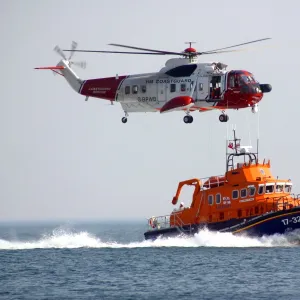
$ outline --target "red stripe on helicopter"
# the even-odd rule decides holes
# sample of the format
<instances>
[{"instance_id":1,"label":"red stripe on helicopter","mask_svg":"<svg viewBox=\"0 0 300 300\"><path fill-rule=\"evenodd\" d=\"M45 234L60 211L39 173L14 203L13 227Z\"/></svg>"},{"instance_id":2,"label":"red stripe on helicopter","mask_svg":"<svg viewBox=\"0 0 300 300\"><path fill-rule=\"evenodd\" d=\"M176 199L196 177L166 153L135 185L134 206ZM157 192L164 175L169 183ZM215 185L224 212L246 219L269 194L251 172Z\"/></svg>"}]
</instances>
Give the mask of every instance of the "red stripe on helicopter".
<instances>
[{"instance_id":1,"label":"red stripe on helicopter","mask_svg":"<svg viewBox=\"0 0 300 300\"><path fill-rule=\"evenodd\" d=\"M191 97L187 96L178 96L180 97L176 97L170 100L166 103L163 106L160 111L161 113L173 110L180 110L186 108L191 107L194 105L194 101Z\"/></svg>"},{"instance_id":2,"label":"red stripe on helicopter","mask_svg":"<svg viewBox=\"0 0 300 300\"><path fill-rule=\"evenodd\" d=\"M104 99L109 100L115 100L116 92L118 88L121 83L127 76L119 76L118 78L114 77L103 78L93 79L89 79L85 81L80 92L82 95L95 97Z\"/></svg>"}]
</instances>

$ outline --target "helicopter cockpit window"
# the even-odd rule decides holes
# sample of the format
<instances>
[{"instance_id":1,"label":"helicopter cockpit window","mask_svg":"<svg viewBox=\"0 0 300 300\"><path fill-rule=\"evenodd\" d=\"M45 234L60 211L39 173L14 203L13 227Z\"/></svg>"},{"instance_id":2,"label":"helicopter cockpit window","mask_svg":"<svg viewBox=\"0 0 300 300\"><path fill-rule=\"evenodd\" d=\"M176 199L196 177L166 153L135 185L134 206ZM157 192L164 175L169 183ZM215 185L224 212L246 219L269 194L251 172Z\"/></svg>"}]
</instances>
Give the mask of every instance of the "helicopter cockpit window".
<instances>
[{"instance_id":1,"label":"helicopter cockpit window","mask_svg":"<svg viewBox=\"0 0 300 300\"><path fill-rule=\"evenodd\" d=\"M132 88L132 92L133 94L137 94L138 92L138 86L137 85L133 85Z\"/></svg>"},{"instance_id":2,"label":"helicopter cockpit window","mask_svg":"<svg viewBox=\"0 0 300 300\"><path fill-rule=\"evenodd\" d=\"M126 86L125 89L125 94L130 94L130 86Z\"/></svg>"},{"instance_id":3,"label":"helicopter cockpit window","mask_svg":"<svg viewBox=\"0 0 300 300\"><path fill-rule=\"evenodd\" d=\"M170 91L171 93L176 92L176 84L170 84Z\"/></svg>"},{"instance_id":4,"label":"helicopter cockpit window","mask_svg":"<svg viewBox=\"0 0 300 300\"><path fill-rule=\"evenodd\" d=\"M235 87L234 76L231 76L230 79L230 87L233 88Z\"/></svg>"},{"instance_id":5,"label":"helicopter cockpit window","mask_svg":"<svg viewBox=\"0 0 300 300\"><path fill-rule=\"evenodd\" d=\"M141 91L142 93L146 93L146 85L141 85Z\"/></svg>"},{"instance_id":6,"label":"helicopter cockpit window","mask_svg":"<svg viewBox=\"0 0 300 300\"><path fill-rule=\"evenodd\" d=\"M181 89L182 93L184 91L186 91L186 84L181 84Z\"/></svg>"}]
</instances>

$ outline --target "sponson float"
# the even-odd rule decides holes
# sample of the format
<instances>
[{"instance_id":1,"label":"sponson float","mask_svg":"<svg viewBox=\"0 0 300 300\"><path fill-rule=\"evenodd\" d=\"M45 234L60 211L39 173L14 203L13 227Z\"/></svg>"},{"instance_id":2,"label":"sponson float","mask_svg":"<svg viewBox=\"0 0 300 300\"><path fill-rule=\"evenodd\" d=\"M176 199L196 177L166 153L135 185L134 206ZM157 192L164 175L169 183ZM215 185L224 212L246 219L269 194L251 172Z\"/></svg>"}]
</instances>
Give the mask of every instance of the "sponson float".
<instances>
[{"instance_id":1,"label":"sponson float","mask_svg":"<svg viewBox=\"0 0 300 300\"><path fill-rule=\"evenodd\" d=\"M251 147L245 147L240 144L241 140L236 138L234 130L234 140L227 140L228 146L226 153L226 170L225 175L211 177L203 179L195 178L180 182L175 196L172 201L172 205L177 205L181 190L184 185L195 186L190 207L176 207L170 215L153 217L148 220L148 230L144 233L145 239L154 239L160 236L164 237L184 234L193 235L201 229L206 228L223 232L230 232L236 234L244 233L257 236L279 234L300 228L300 198L291 193L292 189L292 184L291 180L275 178L271 173L270 162L265 160L258 162L258 146L256 152L251 152Z\"/></svg>"}]
</instances>

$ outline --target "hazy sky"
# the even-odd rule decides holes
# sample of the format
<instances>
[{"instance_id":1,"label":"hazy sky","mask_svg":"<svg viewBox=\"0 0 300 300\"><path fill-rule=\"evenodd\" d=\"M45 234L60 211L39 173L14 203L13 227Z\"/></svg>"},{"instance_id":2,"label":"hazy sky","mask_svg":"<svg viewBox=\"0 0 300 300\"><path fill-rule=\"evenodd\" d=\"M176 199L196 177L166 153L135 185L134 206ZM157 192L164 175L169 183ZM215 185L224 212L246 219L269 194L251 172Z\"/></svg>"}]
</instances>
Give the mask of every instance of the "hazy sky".
<instances>
[{"instance_id":1,"label":"hazy sky","mask_svg":"<svg viewBox=\"0 0 300 300\"><path fill-rule=\"evenodd\" d=\"M0 14L1 49L1 99L0 103L1 139L0 197L1 201L0 220L86 219L145 218L154 215L168 214L172 209L171 201L180 180L220 174L224 172L225 141L226 129L236 123L238 131L248 145L250 127L252 144L255 140L259 121L261 157L271 158L273 174L283 178L293 178L295 192L300 192L299 120L300 109L299 82L299 13L300 5L298 1L207 1L191 0L187 2L171 0L123 1L30 0L26 1L2 0ZM251 51L199 57L203 61L220 61L228 64L228 69L244 69L252 72L258 81L271 84L274 90L261 101L259 116L251 113L250 109L228 112L230 119L228 124L218 122L219 112L193 113L194 121L191 125L183 123L183 112L136 114L131 114L126 125L120 121L124 114L120 104L111 106L109 101L91 98L85 103L84 97L74 92L62 77L52 75L51 71L35 71L33 67L55 65L61 58L52 50L57 44L64 48L69 48L73 40L78 41L78 49L123 50L106 44L117 43L174 51L181 51L186 48L185 42L193 40L198 51L223 47L265 37L272 37L271 41L253 45ZM73 68L82 79L158 71L171 56L153 56L76 53L73 60L87 60L87 70ZM191 191L187 189L183 196L187 197Z\"/></svg>"}]
</instances>

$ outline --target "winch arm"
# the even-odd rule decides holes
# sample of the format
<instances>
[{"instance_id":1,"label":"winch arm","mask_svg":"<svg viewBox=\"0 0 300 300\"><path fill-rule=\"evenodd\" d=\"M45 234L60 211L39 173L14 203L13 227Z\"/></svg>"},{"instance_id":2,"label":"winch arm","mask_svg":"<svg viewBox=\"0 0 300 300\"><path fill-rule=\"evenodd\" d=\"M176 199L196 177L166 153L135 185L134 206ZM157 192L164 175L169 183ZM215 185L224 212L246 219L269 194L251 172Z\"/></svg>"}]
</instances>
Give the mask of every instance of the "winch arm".
<instances>
[{"instance_id":1,"label":"winch arm","mask_svg":"<svg viewBox=\"0 0 300 300\"><path fill-rule=\"evenodd\" d=\"M176 194L173 198L172 200L172 204L175 205L177 204L178 200L179 197L183 186L186 185L193 185L195 186L194 197L196 193L197 195L199 188L200 190L201 181L199 179L195 178L191 179L179 182Z\"/></svg>"}]
</instances>

